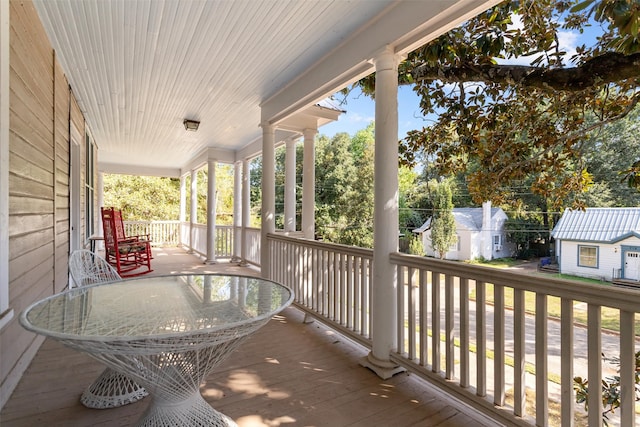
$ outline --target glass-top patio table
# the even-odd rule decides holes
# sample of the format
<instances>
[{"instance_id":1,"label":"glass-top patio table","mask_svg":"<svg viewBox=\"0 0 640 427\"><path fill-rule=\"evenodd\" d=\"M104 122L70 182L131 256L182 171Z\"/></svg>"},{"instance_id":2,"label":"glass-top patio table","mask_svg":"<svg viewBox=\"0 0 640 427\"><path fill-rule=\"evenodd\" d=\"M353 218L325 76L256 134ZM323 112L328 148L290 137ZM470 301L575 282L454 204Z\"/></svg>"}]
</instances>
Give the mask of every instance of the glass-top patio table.
<instances>
[{"instance_id":1,"label":"glass-top patio table","mask_svg":"<svg viewBox=\"0 0 640 427\"><path fill-rule=\"evenodd\" d=\"M230 418L213 409L203 398L199 391L200 384L216 365L233 351L241 341L269 321L271 317L289 305L293 299L293 292L285 286L260 278L229 275L172 275L131 279L72 289L32 304L21 314L20 322L28 330L53 338L74 349L87 353L113 369L126 375L145 387L152 397L152 402L138 424L142 426L236 426Z\"/></svg>"}]
</instances>

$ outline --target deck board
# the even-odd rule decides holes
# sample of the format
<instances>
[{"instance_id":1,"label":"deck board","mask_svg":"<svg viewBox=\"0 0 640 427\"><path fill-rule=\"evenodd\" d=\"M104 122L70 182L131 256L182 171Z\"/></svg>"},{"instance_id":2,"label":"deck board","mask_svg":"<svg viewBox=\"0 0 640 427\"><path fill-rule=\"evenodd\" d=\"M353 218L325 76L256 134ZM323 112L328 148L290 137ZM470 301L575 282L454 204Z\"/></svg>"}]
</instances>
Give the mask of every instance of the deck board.
<instances>
[{"instance_id":1,"label":"deck board","mask_svg":"<svg viewBox=\"0 0 640 427\"><path fill-rule=\"evenodd\" d=\"M414 375L403 373L384 381L358 363L367 351L319 322L303 323L304 313L291 306L249 338L205 380L201 387L202 394L213 407L233 418L242 427L353 426L357 427L448 426L483 426L484 418L475 419L473 412L463 409ZM80 404L79 397L83 390L102 371L103 366L86 355L64 347L51 339L46 339L10 399L0 413L0 423L3 427L60 426L126 426L134 424L148 406L150 398L120 408L100 410L86 408ZM224 270L224 265L205 266L200 264L189 267L162 264L156 255L155 274L165 274L169 271L202 270Z\"/></svg>"}]
</instances>

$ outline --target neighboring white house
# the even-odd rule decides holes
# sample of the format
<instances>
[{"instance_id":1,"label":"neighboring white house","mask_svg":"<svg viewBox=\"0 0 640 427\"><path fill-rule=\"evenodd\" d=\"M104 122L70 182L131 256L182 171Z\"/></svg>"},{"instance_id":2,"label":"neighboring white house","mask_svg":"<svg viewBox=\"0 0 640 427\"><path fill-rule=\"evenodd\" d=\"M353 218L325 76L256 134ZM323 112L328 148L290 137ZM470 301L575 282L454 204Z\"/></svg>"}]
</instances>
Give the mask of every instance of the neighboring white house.
<instances>
[{"instance_id":1,"label":"neighboring white house","mask_svg":"<svg viewBox=\"0 0 640 427\"><path fill-rule=\"evenodd\" d=\"M487 260L507 257L513 255L514 244L506 242L506 233L504 227L507 217L506 213L500 208L492 208L490 202L485 202L481 208L454 208L452 212L455 220L457 241L453 244L445 255L445 259L454 260L470 260L482 257ZM436 257L440 255L433 249L430 230L431 218L429 218L421 227L412 231L420 236L426 255Z\"/></svg>"},{"instance_id":2,"label":"neighboring white house","mask_svg":"<svg viewBox=\"0 0 640 427\"><path fill-rule=\"evenodd\" d=\"M588 208L584 210L566 210L560 220L551 232L551 236L555 239L556 252L559 268L561 273L607 280L617 278L640 281L640 207L630 208Z\"/></svg>"}]
</instances>

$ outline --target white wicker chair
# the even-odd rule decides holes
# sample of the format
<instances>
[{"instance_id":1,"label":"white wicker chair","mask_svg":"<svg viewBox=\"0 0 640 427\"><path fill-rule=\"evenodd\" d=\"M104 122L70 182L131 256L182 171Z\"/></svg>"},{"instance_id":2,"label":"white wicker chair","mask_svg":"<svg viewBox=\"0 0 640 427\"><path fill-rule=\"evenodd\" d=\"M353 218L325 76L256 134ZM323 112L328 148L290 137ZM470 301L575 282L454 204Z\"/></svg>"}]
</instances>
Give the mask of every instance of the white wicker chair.
<instances>
[{"instance_id":1,"label":"white wicker chair","mask_svg":"<svg viewBox=\"0 0 640 427\"><path fill-rule=\"evenodd\" d=\"M107 367L102 373L83 393L80 400L83 405L90 408L101 409L114 408L135 402L147 396L149 392L129 378ZM123 280L116 270L103 258L88 250L77 250L70 255L69 262L70 273L76 288L92 284Z\"/></svg>"}]
</instances>

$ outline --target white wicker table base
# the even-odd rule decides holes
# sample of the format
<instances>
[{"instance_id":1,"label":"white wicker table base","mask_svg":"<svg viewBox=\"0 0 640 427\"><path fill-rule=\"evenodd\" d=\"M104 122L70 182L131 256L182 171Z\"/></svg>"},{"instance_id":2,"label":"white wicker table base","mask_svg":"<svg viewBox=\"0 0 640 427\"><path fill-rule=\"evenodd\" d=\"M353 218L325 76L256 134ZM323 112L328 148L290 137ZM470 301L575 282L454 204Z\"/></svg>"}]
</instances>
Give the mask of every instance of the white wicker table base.
<instances>
[{"instance_id":1,"label":"white wicker table base","mask_svg":"<svg viewBox=\"0 0 640 427\"><path fill-rule=\"evenodd\" d=\"M122 406L139 401L148 395L148 392L142 387L129 378L115 371L110 368L106 368L101 374L82 394L80 400L85 407L96 409L108 409Z\"/></svg>"},{"instance_id":2,"label":"white wicker table base","mask_svg":"<svg viewBox=\"0 0 640 427\"><path fill-rule=\"evenodd\" d=\"M242 341L269 321L273 315L291 303L294 295L288 288L262 279L234 276L177 276L173 275L100 284L72 289L34 303L21 314L20 322L27 329L56 339L68 347L87 353L113 370L144 388L151 397L150 405L137 424L141 426L176 427L238 427L234 421L212 408L200 394L200 386L211 371L235 350Z\"/></svg>"},{"instance_id":3,"label":"white wicker table base","mask_svg":"<svg viewBox=\"0 0 640 427\"><path fill-rule=\"evenodd\" d=\"M140 427L178 427L185 426L230 427L238 427L236 423L229 417L217 411L210 406L197 391L190 397L180 402L159 402L155 398L151 403L143 417L136 425Z\"/></svg>"},{"instance_id":4,"label":"white wicker table base","mask_svg":"<svg viewBox=\"0 0 640 427\"><path fill-rule=\"evenodd\" d=\"M189 426L206 427L237 427L236 423L230 418L214 409L204 399L200 393L200 385L217 364L231 353L248 335L241 333L239 337L221 337L222 341L215 344L207 344L203 347L192 350L175 352L167 352L152 350L154 343L143 340L135 347L140 349L141 354L128 350L123 354L111 354L97 350L92 356L123 375L144 387L151 397L151 404L136 425L148 427L185 427ZM166 339L175 344L163 343L169 347L180 347L180 336ZM200 334L200 339L215 341L215 333ZM188 342L195 343L199 340L192 337ZM260 324L254 323L250 329L255 329ZM197 346L188 343L187 348ZM220 335L225 333L219 330Z\"/></svg>"}]
</instances>

